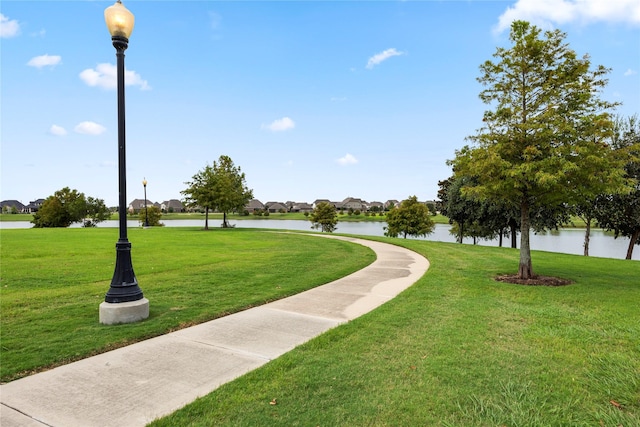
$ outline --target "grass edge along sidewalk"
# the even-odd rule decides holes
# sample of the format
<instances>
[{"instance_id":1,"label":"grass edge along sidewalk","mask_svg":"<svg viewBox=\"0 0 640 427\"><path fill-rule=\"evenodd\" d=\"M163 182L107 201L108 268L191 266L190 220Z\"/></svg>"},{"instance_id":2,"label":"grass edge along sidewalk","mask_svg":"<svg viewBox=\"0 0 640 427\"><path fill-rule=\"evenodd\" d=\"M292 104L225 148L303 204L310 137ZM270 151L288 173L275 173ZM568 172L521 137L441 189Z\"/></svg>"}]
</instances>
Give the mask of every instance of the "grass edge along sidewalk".
<instances>
[{"instance_id":1,"label":"grass edge along sidewalk","mask_svg":"<svg viewBox=\"0 0 640 427\"><path fill-rule=\"evenodd\" d=\"M391 244L324 234L324 238L342 239L370 248L376 253L376 261L356 272L326 284L292 296L218 319L83 360L3 385L0 391L4 405L48 424L80 427L111 425L138 427L178 409L229 381L276 358L329 329L360 316L392 298L423 276L428 267L428 261L417 253ZM7 414L9 425L19 425L25 421L14 412ZM127 393L113 392L123 388L128 389Z\"/></svg>"},{"instance_id":2,"label":"grass edge along sidewalk","mask_svg":"<svg viewBox=\"0 0 640 427\"><path fill-rule=\"evenodd\" d=\"M496 274L512 273L517 266L517 250L421 241L376 239L408 247L429 258L432 267L420 281L387 304L362 317L330 331L223 387L150 426L270 425L371 426L426 425L455 426L640 426L640 286L637 282L640 265L636 262L533 251L538 274L570 278L576 283L561 287L539 287L514 285L493 281Z\"/></svg>"},{"instance_id":3,"label":"grass edge along sidewalk","mask_svg":"<svg viewBox=\"0 0 640 427\"><path fill-rule=\"evenodd\" d=\"M196 228L130 229L133 264L140 286L150 300L150 318L142 322L127 325L107 326L98 324L98 308L109 288L115 261L115 229L46 229L0 230L2 263L0 294L2 380L6 382L36 372L209 320L297 293L347 275L371 263L376 257L371 250L362 246L330 239L317 239L298 234L271 233L258 230L243 229L202 231Z\"/></svg>"}]
</instances>

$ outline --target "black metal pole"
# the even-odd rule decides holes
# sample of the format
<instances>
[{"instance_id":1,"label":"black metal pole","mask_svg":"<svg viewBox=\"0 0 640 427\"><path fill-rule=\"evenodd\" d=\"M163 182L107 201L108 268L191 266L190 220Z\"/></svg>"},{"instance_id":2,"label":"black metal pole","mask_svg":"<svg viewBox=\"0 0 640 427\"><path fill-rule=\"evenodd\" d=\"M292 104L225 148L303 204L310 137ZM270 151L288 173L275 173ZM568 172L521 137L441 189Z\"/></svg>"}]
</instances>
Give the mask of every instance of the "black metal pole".
<instances>
[{"instance_id":1,"label":"black metal pole","mask_svg":"<svg viewBox=\"0 0 640 427\"><path fill-rule=\"evenodd\" d=\"M110 288L105 297L105 301L109 303L119 303L139 300L144 297L135 276L131 259L131 245L127 237L126 196L126 158L125 135L125 100L124 93L125 79L124 52L128 46L128 38L113 35L112 39L113 45L116 49L117 65L117 87L118 109L118 158L119 180L119 239L116 245L116 265Z\"/></svg>"},{"instance_id":2,"label":"black metal pole","mask_svg":"<svg viewBox=\"0 0 640 427\"><path fill-rule=\"evenodd\" d=\"M144 226L147 227L149 227L148 215L147 202L146 187L146 183L142 186L144 186L144 190L145 208L145 222Z\"/></svg>"}]
</instances>

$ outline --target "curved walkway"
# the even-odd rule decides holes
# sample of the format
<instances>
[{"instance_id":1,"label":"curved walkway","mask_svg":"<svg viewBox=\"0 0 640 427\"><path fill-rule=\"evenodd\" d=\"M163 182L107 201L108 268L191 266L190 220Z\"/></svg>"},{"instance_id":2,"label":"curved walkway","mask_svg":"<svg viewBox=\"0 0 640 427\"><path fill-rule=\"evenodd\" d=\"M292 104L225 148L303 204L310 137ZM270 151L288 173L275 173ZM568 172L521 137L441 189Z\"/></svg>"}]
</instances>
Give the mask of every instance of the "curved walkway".
<instances>
[{"instance_id":1,"label":"curved walkway","mask_svg":"<svg viewBox=\"0 0 640 427\"><path fill-rule=\"evenodd\" d=\"M284 299L69 364L0 386L0 424L4 427L37 427L144 426L156 418L169 414L226 383L260 366L333 327L353 319L381 305L417 281L429 267L427 259L412 251L389 244L341 236L319 235L326 238L340 239L367 246L376 252L377 259L367 267L341 279Z\"/></svg>"}]
</instances>

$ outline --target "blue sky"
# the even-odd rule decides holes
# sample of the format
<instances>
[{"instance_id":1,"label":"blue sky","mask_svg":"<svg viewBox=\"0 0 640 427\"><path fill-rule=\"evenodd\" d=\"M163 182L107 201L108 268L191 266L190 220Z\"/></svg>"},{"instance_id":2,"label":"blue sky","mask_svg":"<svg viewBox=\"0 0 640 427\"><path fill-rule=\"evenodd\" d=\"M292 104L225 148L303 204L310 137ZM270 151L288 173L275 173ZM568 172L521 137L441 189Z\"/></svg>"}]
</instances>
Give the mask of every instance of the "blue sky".
<instances>
[{"instance_id":1,"label":"blue sky","mask_svg":"<svg viewBox=\"0 0 640 427\"><path fill-rule=\"evenodd\" d=\"M601 98L624 103L616 112L624 116L640 113L640 3L636 0L403 1L123 1L137 18L126 55L127 200L143 197L142 179L148 179L148 198L153 201L181 198L180 191L196 172L226 154L245 172L248 185L260 201L313 201L318 198L337 200L355 196L368 201L400 200L414 194L421 200L436 199L438 181L452 175L446 163L480 125L485 106L479 101L478 65L492 57L497 46L508 46L508 26L513 19L527 19L544 28L559 28L568 34L567 42L579 55L590 54L593 64L613 68ZM66 186L104 200L110 206L118 205L115 55L102 13L113 1L4 1L0 4L1 162L0 198L28 201L46 197Z\"/></svg>"}]
</instances>

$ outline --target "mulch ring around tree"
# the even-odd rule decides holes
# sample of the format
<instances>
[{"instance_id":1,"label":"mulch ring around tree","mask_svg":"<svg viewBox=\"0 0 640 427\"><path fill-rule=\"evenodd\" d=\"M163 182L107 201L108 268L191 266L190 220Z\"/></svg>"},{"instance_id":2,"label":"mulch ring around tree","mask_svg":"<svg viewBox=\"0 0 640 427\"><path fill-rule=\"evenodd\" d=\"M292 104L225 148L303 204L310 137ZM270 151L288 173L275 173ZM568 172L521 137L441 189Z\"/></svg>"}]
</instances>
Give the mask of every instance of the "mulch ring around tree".
<instances>
[{"instance_id":1,"label":"mulch ring around tree","mask_svg":"<svg viewBox=\"0 0 640 427\"><path fill-rule=\"evenodd\" d=\"M500 275L495 278L496 281L508 283L524 285L531 286L565 286L574 283L572 280L554 277L546 276L535 275L529 279L522 279L517 276L519 275Z\"/></svg>"}]
</instances>

